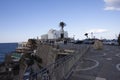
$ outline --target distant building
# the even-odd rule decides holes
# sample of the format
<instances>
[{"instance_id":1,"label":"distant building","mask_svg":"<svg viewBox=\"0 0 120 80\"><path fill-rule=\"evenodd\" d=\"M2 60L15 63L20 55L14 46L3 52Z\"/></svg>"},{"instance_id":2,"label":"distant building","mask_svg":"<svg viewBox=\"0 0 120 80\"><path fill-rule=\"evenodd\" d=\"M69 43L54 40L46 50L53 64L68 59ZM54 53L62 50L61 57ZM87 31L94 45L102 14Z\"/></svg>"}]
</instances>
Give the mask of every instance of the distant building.
<instances>
[{"instance_id":1,"label":"distant building","mask_svg":"<svg viewBox=\"0 0 120 80\"><path fill-rule=\"evenodd\" d=\"M58 30L50 29L47 34L42 35L41 38L42 39L46 39L44 40L49 39L57 39L61 38L61 34L64 33L64 38L68 38L68 32L66 31L63 32L62 30Z\"/></svg>"},{"instance_id":2,"label":"distant building","mask_svg":"<svg viewBox=\"0 0 120 80\"><path fill-rule=\"evenodd\" d=\"M18 43L18 47L16 48L16 52L20 53L24 53L25 51L29 50L27 42L20 42L22 43Z\"/></svg>"},{"instance_id":3,"label":"distant building","mask_svg":"<svg viewBox=\"0 0 120 80\"><path fill-rule=\"evenodd\" d=\"M19 43L18 44L17 50L18 49L22 49L26 47L27 47L27 42L21 42Z\"/></svg>"},{"instance_id":4,"label":"distant building","mask_svg":"<svg viewBox=\"0 0 120 80\"><path fill-rule=\"evenodd\" d=\"M48 38L48 34L45 34L41 36L41 39L47 40Z\"/></svg>"}]
</instances>

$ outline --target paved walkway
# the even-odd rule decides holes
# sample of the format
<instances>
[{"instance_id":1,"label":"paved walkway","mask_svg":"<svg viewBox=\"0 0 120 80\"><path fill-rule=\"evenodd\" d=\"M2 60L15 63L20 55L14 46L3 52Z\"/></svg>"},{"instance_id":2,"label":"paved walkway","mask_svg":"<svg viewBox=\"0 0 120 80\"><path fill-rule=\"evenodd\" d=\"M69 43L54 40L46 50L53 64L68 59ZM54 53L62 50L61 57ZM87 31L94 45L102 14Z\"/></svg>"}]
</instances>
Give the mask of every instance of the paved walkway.
<instances>
[{"instance_id":1,"label":"paved walkway","mask_svg":"<svg viewBox=\"0 0 120 80\"><path fill-rule=\"evenodd\" d=\"M111 46L107 45L101 50L95 50L91 47L89 52L84 56L84 59L79 61L78 64L74 70L73 73L68 80L120 80L120 47L118 46Z\"/></svg>"}]
</instances>

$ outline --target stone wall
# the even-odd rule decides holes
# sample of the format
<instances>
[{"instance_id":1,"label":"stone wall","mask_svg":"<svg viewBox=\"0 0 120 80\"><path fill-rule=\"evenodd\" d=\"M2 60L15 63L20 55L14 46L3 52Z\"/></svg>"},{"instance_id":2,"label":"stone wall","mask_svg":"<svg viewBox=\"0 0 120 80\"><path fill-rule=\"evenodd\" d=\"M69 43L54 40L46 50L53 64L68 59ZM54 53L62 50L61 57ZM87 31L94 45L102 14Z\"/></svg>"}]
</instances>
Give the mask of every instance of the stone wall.
<instances>
[{"instance_id":1,"label":"stone wall","mask_svg":"<svg viewBox=\"0 0 120 80\"><path fill-rule=\"evenodd\" d=\"M39 44L38 46L36 55L40 57L39 58L43 59L42 60L42 62L41 66L44 67L45 67L49 64L55 62L56 57L57 53L57 52L52 46L43 44Z\"/></svg>"}]
</instances>

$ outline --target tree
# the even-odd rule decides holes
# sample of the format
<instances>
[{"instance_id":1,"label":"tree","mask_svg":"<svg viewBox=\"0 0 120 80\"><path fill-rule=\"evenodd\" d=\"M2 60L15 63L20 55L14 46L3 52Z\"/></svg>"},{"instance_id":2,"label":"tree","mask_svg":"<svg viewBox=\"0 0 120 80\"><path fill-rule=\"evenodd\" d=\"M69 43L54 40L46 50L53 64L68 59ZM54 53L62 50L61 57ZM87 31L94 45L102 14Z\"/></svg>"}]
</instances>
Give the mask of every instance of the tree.
<instances>
[{"instance_id":1,"label":"tree","mask_svg":"<svg viewBox=\"0 0 120 80\"><path fill-rule=\"evenodd\" d=\"M60 22L59 25L60 26L62 31L61 36L61 38L64 38L64 29L63 31L64 26L65 26L67 25L63 22Z\"/></svg>"},{"instance_id":2,"label":"tree","mask_svg":"<svg viewBox=\"0 0 120 80\"><path fill-rule=\"evenodd\" d=\"M67 25L63 22L60 22L59 25L63 31L63 28Z\"/></svg>"},{"instance_id":3,"label":"tree","mask_svg":"<svg viewBox=\"0 0 120 80\"><path fill-rule=\"evenodd\" d=\"M119 33L118 39L119 47L120 45L120 35Z\"/></svg>"},{"instance_id":4,"label":"tree","mask_svg":"<svg viewBox=\"0 0 120 80\"><path fill-rule=\"evenodd\" d=\"M83 34L88 38L88 33Z\"/></svg>"},{"instance_id":5,"label":"tree","mask_svg":"<svg viewBox=\"0 0 120 80\"><path fill-rule=\"evenodd\" d=\"M33 50L37 48L37 43L36 39L29 39L28 42L28 44L31 50Z\"/></svg>"}]
</instances>

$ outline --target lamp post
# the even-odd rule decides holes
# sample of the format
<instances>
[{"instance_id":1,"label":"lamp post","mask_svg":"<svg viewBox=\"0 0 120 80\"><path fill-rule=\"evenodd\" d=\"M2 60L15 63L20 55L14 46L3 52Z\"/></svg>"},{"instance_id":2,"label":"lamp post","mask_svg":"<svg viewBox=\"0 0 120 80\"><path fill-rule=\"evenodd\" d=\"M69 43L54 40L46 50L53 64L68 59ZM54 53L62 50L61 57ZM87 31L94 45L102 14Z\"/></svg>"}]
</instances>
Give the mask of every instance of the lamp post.
<instances>
[{"instance_id":1,"label":"lamp post","mask_svg":"<svg viewBox=\"0 0 120 80\"><path fill-rule=\"evenodd\" d=\"M73 35L73 39L75 39L75 35Z\"/></svg>"},{"instance_id":2,"label":"lamp post","mask_svg":"<svg viewBox=\"0 0 120 80\"><path fill-rule=\"evenodd\" d=\"M91 32L91 38L95 38L93 36L93 32Z\"/></svg>"}]
</instances>

